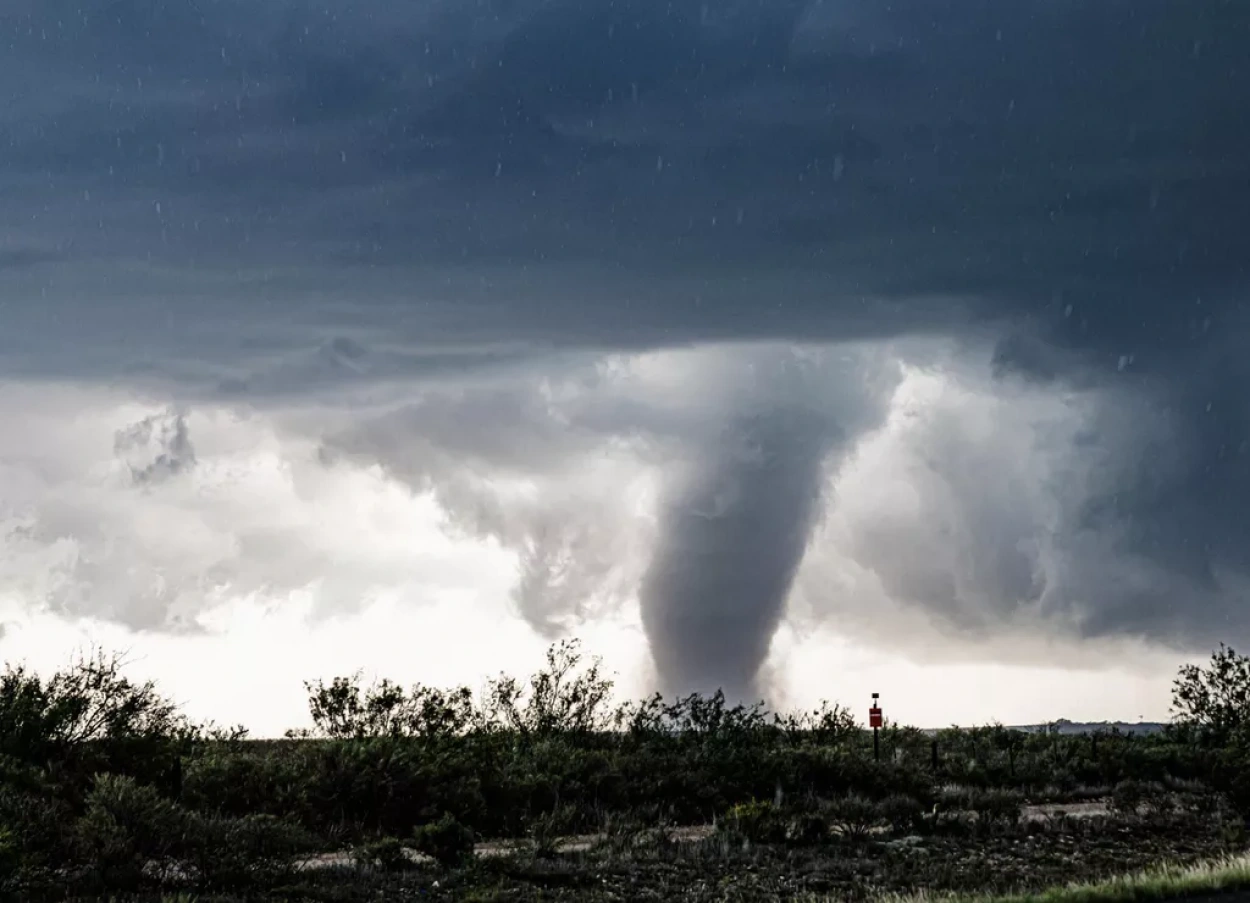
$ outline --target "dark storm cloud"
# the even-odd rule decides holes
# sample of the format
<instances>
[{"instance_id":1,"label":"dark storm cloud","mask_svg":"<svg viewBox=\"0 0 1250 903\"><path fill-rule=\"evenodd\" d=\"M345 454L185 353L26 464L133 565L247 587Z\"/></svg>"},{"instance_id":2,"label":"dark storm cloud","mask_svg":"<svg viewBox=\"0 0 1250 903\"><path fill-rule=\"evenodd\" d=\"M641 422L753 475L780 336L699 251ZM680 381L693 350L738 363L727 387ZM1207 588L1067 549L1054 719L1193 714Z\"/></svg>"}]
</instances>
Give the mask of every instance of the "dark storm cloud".
<instances>
[{"instance_id":1,"label":"dark storm cloud","mask_svg":"<svg viewBox=\"0 0 1250 903\"><path fill-rule=\"evenodd\" d=\"M1248 429L1245 300L1250 223L1250 18L1239 0L895 0L492 0L398 4L376 0L20 1L0 10L0 366L13 375L118 379L237 400L327 396L337 388L509 366L555 347L634 349L729 339L841 340L922 332L1000 337L997 371L1065 388L1135 387L1143 420L1088 439L1101 452L1133 457L1134 436L1167 437L1167 467L1124 466L1064 521L1065 539L1149 564L1166 580L1097 580L1097 556L1078 555L1066 602L1082 632L1204 642L1216 630L1250 628L1234 589L1250 568ZM673 500L649 583L695 597L716 590L670 576L669 562L700 550L733 560L775 514L752 617L759 622L727 677L747 683L818 511L813 475L832 448L786 426L759 439L789 466L760 477L737 469L713 446ZM1033 571L986 529L984 612L1043 595ZM717 475L743 486L742 509L706 532L687 510ZM880 563L901 591L956 624L967 601L930 601L901 564ZM466 436L460 454L499 458L506 416L497 435ZM691 641L683 680L702 681L714 670ZM422 423L461 416L425 405ZM733 430L743 414L728 405L720 425Z\"/></svg>"},{"instance_id":2,"label":"dark storm cloud","mask_svg":"<svg viewBox=\"0 0 1250 903\"><path fill-rule=\"evenodd\" d=\"M1075 303L1090 331L1168 342L1198 292L1226 289L1242 277L1250 134L1241 112L1250 93L1245 16L1237 2L1157 0L895 3L849 0L422 3L174 3L47 3L2 12L6 202L5 234L55 246L78 258L177 267L171 278L132 266L109 281L120 294L195 290L208 273L235 275L232 297L289 305L331 320L309 268L342 274L370 266L355 306L400 298L437 299L446 278L448 311L389 305L379 314L409 324L414 339L437 340L422 325L480 340L651 342L709 335L828 335L946 325L951 314L934 303L873 315L880 297L971 296L986 313L1026 312L1049 322ZM738 283L747 274L786 268L808 276L783 302ZM9 288L72 302L80 297L46 268L46 286L29 279Z\"/></svg>"}]
</instances>

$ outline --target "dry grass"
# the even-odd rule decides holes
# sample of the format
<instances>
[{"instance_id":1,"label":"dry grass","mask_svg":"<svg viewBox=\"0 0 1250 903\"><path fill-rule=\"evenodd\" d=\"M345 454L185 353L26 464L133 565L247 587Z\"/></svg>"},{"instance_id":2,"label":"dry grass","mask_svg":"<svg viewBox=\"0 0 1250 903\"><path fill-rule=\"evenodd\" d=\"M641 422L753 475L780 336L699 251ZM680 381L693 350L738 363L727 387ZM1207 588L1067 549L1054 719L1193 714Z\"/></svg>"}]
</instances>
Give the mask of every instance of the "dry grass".
<instances>
[{"instance_id":1,"label":"dry grass","mask_svg":"<svg viewBox=\"0 0 1250 903\"><path fill-rule=\"evenodd\" d=\"M891 894L878 898L878 903L1143 903L1246 890L1250 890L1250 854L1189 866L1163 865L1140 872L1100 881L1075 883L1034 893L1010 895L921 894L903 895ZM811 898L810 903L820 900L832 902L832 898Z\"/></svg>"}]
</instances>

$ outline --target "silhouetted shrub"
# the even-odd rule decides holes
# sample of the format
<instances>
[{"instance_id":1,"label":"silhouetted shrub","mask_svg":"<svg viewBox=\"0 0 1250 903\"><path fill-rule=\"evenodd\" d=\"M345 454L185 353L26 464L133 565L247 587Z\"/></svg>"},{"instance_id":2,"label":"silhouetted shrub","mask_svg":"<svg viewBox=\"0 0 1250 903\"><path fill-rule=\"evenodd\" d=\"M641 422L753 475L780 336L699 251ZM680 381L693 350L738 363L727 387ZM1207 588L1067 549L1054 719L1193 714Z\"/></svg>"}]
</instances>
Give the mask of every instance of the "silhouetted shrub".
<instances>
[{"instance_id":1,"label":"silhouetted shrub","mask_svg":"<svg viewBox=\"0 0 1250 903\"><path fill-rule=\"evenodd\" d=\"M16 863L15 867L28 871L41 870L62 864L71 854L72 835L66 828L73 820L73 812L66 802L60 798L60 789L48 779L45 772L7 757L0 757L0 830L6 831L8 856Z\"/></svg>"},{"instance_id":2,"label":"silhouetted shrub","mask_svg":"<svg viewBox=\"0 0 1250 903\"><path fill-rule=\"evenodd\" d=\"M293 873L300 859L312 852L316 847L315 839L298 826L270 815L257 814L238 818L217 815L197 816L188 821L185 857L198 883L209 888L228 888L270 884Z\"/></svg>"},{"instance_id":3,"label":"silhouetted shrub","mask_svg":"<svg viewBox=\"0 0 1250 903\"><path fill-rule=\"evenodd\" d=\"M978 790L971 794L968 803L969 809L976 813L978 825L993 827L1013 825L1020 820L1023 804L1023 797L1016 791L999 789Z\"/></svg>"},{"instance_id":4,"label":"silhouetted shrub","mask_svg":"<svg viewBox=\"0 0 1250 903\"><path fill-rule=\"evenodd\" d=\"M787 838L787 821L772 803L765 801L752 801L735 805L728 810L718 824L718 828L734 836L759 844L783 843Z\"/></svg>"},{"instance_id":5,"label":"silhouetted shrub","mask_svg":"<svg viewBox=\"0 0 1250 903\"><path fill-rule=\"evenodd\" d=\"M925 809L918 799L902 794L894 794L887 797L878 804L880 815L892 832L903 834L911 833L915 831L921 826Z\"/></svg>"},{"instance_id":6,"label":"silhouetted shrub","mask_svg":"<svg viewBox=\"0 0 1250 903\"><path fill-rule=\"evenodd\" d=\"M411 865L404 845L398 838L386 837L359 846L353 852L353 858L360 866L380 869L387 872L403 871Z\"/></svg>"},{"instance_id":7,"label":"silhouetted shrub","mask_svg":"<svg viewBox=\"0 0 1250 903\"><path fill-rule=\"evenodd\" d=\"M792 816L787 821L786 826L785 839L787 843L798 846L813 846L818 845L828 840L830 831L829 823L822 814L815 812L803 812Z\"/></svg>"},{"instance_id":8,"label":"silhouetted shrub","mask_svg":"<svg viewBox=\"0 0 1250 903\"><path fill-rule=\"evenodd\" d=\"M54 765L64 793L75 795L78 803L97 772L128 774L146 783L166 784L166 793L174 791L171 780L178 757L185 752L199 733L156 688L154 682L134 683L122 674L123 659L98 652L91 656L81 656L74 664L44 680L20 667L9 667L0 677L0 755L36 766Z\"/></svg>"},{"instance_id":9,"label":"silhouetted shrub","mask_svg":"<svg viewBox=\"0 0 1250 903\"><path fill-rule=\"evenodd\" d=\"M417 827L413 833L413 845L416 850L430 857L444 867L454 867L462 864L471 859L474 853L475 839L474 832L450 814L445 814L436 821Z\"/></svg>"},{"instance_id":10,"label":"silhouetted shrub","mask_svg":"<svg viewBox=\"0 0 1250 903\"><path fill-rule=\"evenodd\" d=\"M856 793L833 801L828 805L827 814L831 823L846 840L861 841L867 838L874 828L880 827L884 819L879 805L866 797Z\"/></svg>"},{"instance_id":11,"label":"silhouetted shrub","mask_svg":"<svg viewBox=\"0 0 1250 903\"><path fill-rule=\"evenodd\" d=\"M142 881L147 863L155 863L158 870L167 869L182 850L187 826L186 813L150 786L139 784L131 777L103 774L97 777L86 801L86 810L75 826L85 864L103 885L110 888L133 888Z\"/></svg>"},{"instance_id":12,"label":"silhouetted shrub","mask_svg":"<svg viewBox=\"0 0 1250 903\"><path fill-rule=\"evenodd\" d=\"M1134 817L1138 814L1139 807L1143 804L1147 795L1146 787L1142 782L1132 779L1121 780L1114 788L1109 803L1109 808L1118 815Z\"/></svg>"}]
</instances>

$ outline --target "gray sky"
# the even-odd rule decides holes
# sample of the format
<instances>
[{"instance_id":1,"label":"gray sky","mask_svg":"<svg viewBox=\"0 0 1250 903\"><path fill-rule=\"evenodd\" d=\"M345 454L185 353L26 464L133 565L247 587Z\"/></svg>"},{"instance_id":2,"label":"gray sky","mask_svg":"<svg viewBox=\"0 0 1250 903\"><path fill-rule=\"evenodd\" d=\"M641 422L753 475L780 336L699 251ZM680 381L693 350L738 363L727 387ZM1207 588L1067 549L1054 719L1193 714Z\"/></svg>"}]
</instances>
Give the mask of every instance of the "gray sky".
<instances>
[{"instance_id":1,"label":"gray sky","mask_svg":"<svg viewBox=\"0 0 1250 903\"><path fill-rule=\"evenodd\" d=\"M1145 670L1250 634L1250 546L1245 295L1250 234L1250 17L1236 0L895 0L499 0L422 2L263 0L17 0L0 9L0 589L11 625L0 642L9 656L53 623L123 630L136 642L226 642L221 610L300 610L307 630L393 603L406 613L495 607L541 641L625 624L639 684L811 696L784 636L868 646L935 669L1024 661L1057 669L1102 666L1127 642ZM839 662L831 661L821 693L837 695ZM445 616L410 629L451 636ZM496 658L459 653L483 674Z\"/></svg>"}]
</instances>

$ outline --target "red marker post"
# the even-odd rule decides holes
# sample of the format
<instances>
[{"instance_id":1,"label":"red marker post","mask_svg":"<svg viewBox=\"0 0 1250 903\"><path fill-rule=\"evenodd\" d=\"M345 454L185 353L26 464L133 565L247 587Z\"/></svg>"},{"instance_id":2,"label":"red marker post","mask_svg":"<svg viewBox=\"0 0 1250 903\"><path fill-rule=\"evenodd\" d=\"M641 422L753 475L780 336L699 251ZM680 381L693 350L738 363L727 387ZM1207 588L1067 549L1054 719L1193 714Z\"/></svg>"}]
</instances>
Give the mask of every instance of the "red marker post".
<instances>
[{"instance_id":1,"label":"red marker post","mask_svg":"<svg viewBox=\"0 0 1250 903\"><path fill-rule=\"evenodd\" d=\"M880 754L879 745L879 730L883 725L883 716L881 708L879 706L879 693L873 692L872 697L873 701L869 711L869 724L873 731L873 738L874 760L879 761Z\"/></svg>"}]
</instances>

